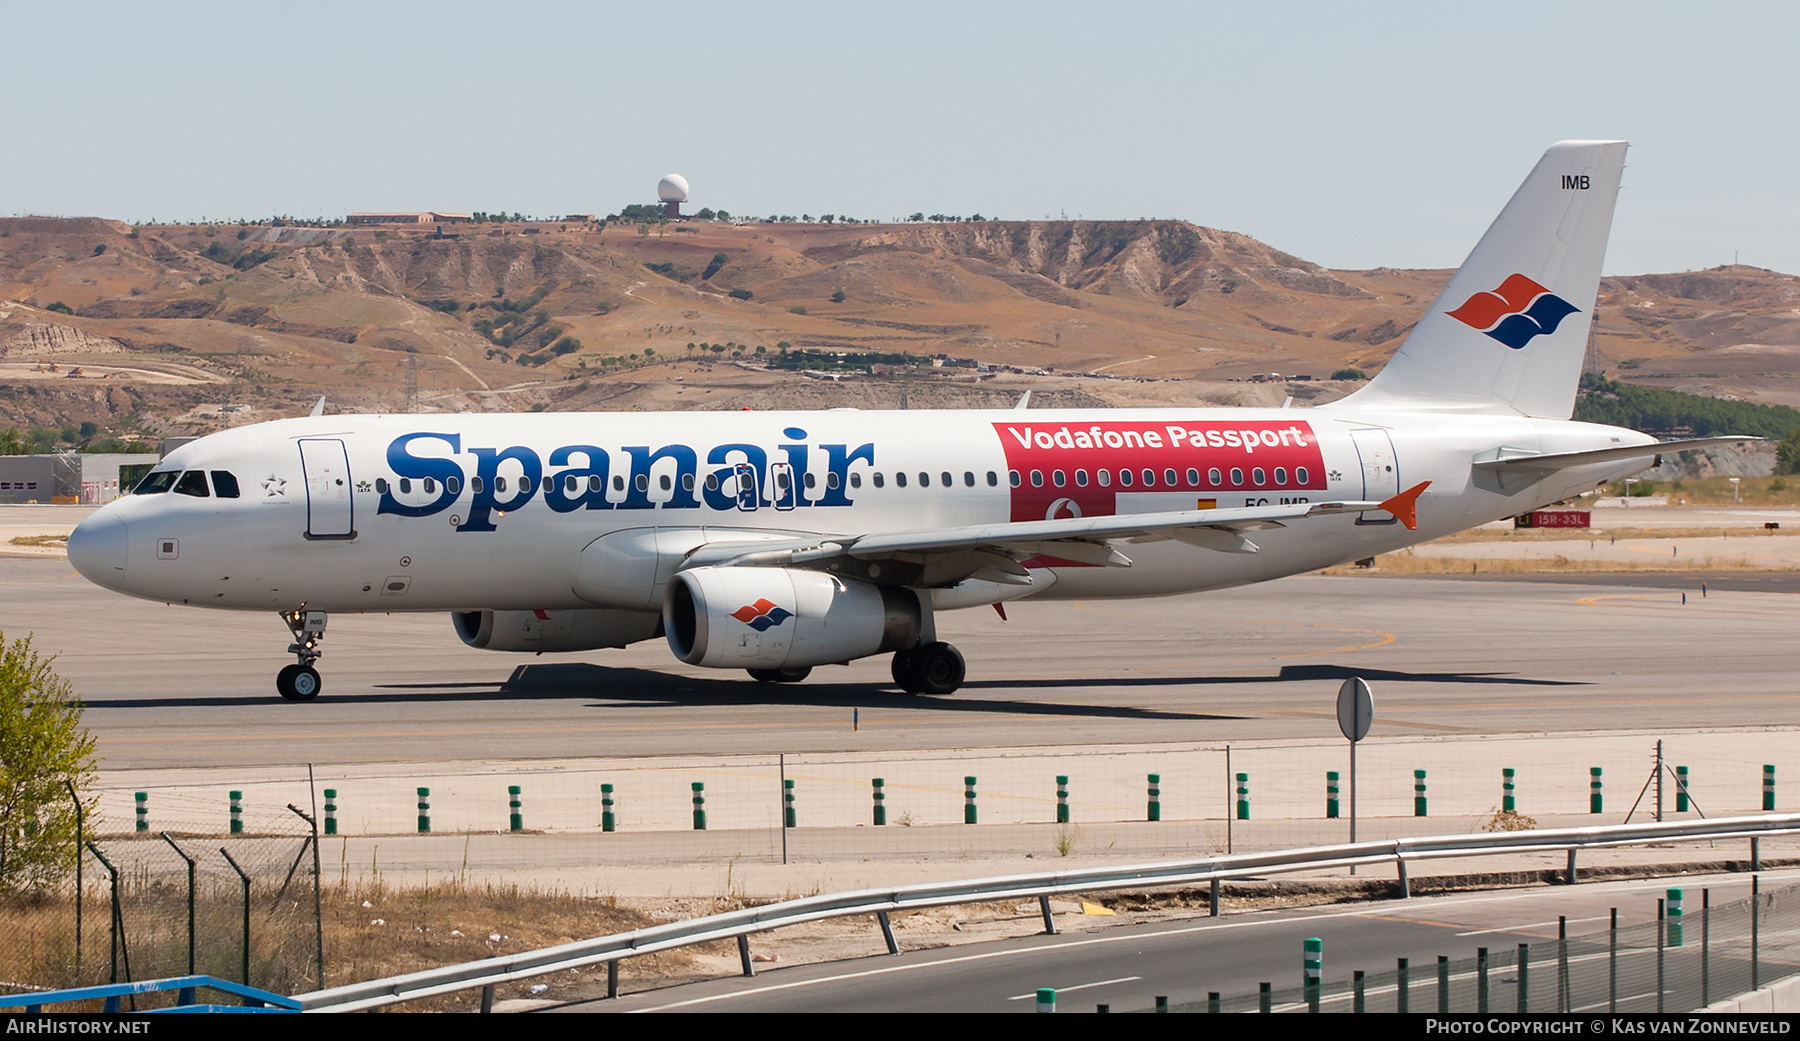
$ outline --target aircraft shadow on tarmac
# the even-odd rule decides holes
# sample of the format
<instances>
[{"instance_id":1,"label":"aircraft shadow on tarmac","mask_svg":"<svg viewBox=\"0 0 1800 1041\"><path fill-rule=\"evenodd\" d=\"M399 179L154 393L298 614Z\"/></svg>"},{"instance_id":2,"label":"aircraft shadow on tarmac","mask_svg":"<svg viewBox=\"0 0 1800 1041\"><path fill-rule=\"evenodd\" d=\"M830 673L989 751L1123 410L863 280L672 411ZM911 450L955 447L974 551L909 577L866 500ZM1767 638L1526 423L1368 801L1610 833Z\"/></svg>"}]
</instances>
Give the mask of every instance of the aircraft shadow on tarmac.
<instances>
[{"instance_id":1,"label":"aircraft shadow on tarmac","mask_svg":"<svg viewBox=\"0 0 1800 1041\"><path fill-rule=\"evenodd\" d=\"M1545 686L1580 686L1584 681L1537 679L1502 673L1449 672L1372 669L1329 664L1285 665L1276 674L1221 676L1129 676L975 681L965 685L959 694L943 697L918 696L860 683L765 684L738 677L698 678L631 668L609 668L582 662L517 666L504 681L381 684L373 692L323 696L321 704L468 703L581 699L595 708L730 707L749 705L861 708L920 709L966 713L1079 716L1098 718L1220 721L1250 718L1242 714L1188 712L1113 705L970 697L970 693L1106 687L1137 688L1338 681L1356 675L1372 682ZM258 706L280 704L272 695L257 695L90 699L85 705L98 709L149 709L187 707Z\"/></svg>"}]
</instances>

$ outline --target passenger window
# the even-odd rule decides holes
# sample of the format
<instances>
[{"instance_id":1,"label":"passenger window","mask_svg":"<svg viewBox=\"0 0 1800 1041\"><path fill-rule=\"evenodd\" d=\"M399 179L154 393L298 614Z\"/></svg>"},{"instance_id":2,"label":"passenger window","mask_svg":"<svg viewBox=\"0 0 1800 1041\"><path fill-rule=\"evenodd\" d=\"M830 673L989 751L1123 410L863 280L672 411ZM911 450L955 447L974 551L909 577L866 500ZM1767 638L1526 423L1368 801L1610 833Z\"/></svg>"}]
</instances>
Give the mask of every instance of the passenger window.
<instances>
[{"instance_id":1,"label":"passenger window","mask_svg":"<svg viewBox=\"0 0 1800 1041\"><path fill-rule=\"evenodd\" d=\"M903 488L907 486L907 476L905 472L901 471L896 473L896 486Z\"/></svg>"},{"instance_id":2,"label":"passenger window","mask_svg":"<svg viewBox=\"0 0 1800 1041\"><path fill-rule=\"evenodd\" d=\"M830 472L827 476L827 485L828 489L837 489L840 485L840 480L839 475L835 472Z\"/></svg>"},{"instance_id":3,"label":"passenger window","mask_svg":"<svg viewBox=\"0 0 1800 1041\"><path fill-rule=\"evenodd\" d=\"M434 478L427 477L422 480L423 491L427 494L435 494L436 490L436 483Z\"/></svg>"},{"instance_id":4,"label":"passenger window","mask_svg":"<svg viewBox=\"0 0 1800 1041\"><path fill-rule=\"evenodd\" d=\"M578 483L577 478L572 474L565 474L563 481L564 494L573 494L577 491Z\"/></svg>"},{"instance_id":5,"label":"passenger window","mask_svg":"<svg viewBox=\"0 0 1800 1041\"><path fill-rule=\"evenodd\" d=\"M1109 487L1111 483L1111 478L1110 471L1106 469L1101 469L1097 471L1097 483L1101 488Z\"/></svg>"},{"instance_id":6,"label":"passenger window","mask_svg":"<svg viewBox=\"0 0 1800 1041\"><path fill-rule=\"evenodd\" d=\"M1172 468L1164 470L1164 480L1167 485L1171 487L1176 487L1178 483L1177 472Z\"/></svg>"},{"instance_id":7,"label":"passenger window","mask_svg":"<svg viewBox=\"0 0 1800 1041\"><path fill-rule=\"evenodd\" d=\"M804 487L810 489L816 487L816 475L808 471L803 478Z\"/></svg>"},{"instance_id":8,"label":"passenger window","mask_svg":"<svg viewBox=\"0 0 1800 1041\"><path fill-rule=\"evenodd\" d=\"M614 491L623 491L625 488L625 483L623 475L613 475L612 482Z\"/></svg>"},{"instance_id":9,"label":"passenger window","mask_svg":"<svg viewBox=\"0 0 1800 1041\"><path fill-rule=\"evenodd\" d=\"M947 488L953 486L953 479L951 473L947 472L941 472L940 477L942 486Z\"/></svg>"},{"instance_id":10,"label":"passenger window","mask_svg":"<svg viewBox=\"0 0 1800 1041\"><path fill-rule=\"evenodd\" d=\"M1060 488L1065 486L1066 482L1065 472L1060 469L1056 469L1051 474L1053 486Z\"/></svg>"},{"instance_id":11,"label":"passenger window","mask_svg":"<svg viewBox=\"0 0 1800 1041\"><path fill-rule=\"evenodd\" d=\"M1297 483L1301 485L1305 485L1309 483L1309 475L1307 470L1304 466L1296 468L1295 473Z\"/></svg>"},{"instance_id":12,"label":"passenger window","mask_svg":"<svg viewBox=\"0 0 1800 1041\"><path fill-rule=\"evenodd\" d=\"M882 488L884 485L884 475L879 472L873 473L873 483L876 488Z\"/></svg>"},{"instance_id":13,"label":"passenger window","mask_svg":"<svg viewBox=\"0 0 1800 1041\"><path fill-rule=\"evenodd\" d=\"M528 476L522 476L519 482L519 488L521 493L527 495L531 494L533 487L533 479Z\"/></svg>"},{"instance_id":14,"label":"passenger window","mask_svg":"<svg viewBox=\"0 0 1800 1041\"><path fill-rule=\"evenodd\" d=\"M1153 470L1147 468L1142 471L1143 483L1146 487L1151 487L1155 485L1155 474Z\"/></svg>"},{"instance_id":15,"label":"passenger window","mask_svg":"<svg viewBox=\"0 0 1800 1041\"><path fill-rule=\"evenodd\" d=\"M1255 467L1252 472L1253 481L1256 486L1260 487L1266 484L1266 474L1262 467Z\"/></svg>"},{"instance_id":16,"label":"passenger window","mask_svg":"<svg viewBox=\"0 0 1800 1041\"><path fill-rule=\"evenodd\" d=\"M410 478L401 478L399 482L399 491L404 494L409 494L412 489L411 487L412 483Z\"/></svg>"},{"instance_id":17,"label":"passenger window","mask_svg":"<svg viewBox=\"0 0 1800 1041\"><path fill-rule=\"evenodd\" d=\"M692 474L682 474L682 486L685 491L693 492L695 485L695 476Z\"/></svg>"},{"instance_id":18,"label":"passenger window","mask_svg":"<svg viewBox=\"0 0 1800 1041\"><path fill-rule=\"evenodd\" d=\"M1077 469L1074 476L1077 487L1087 487L1089 481L1086 469Z\"/></svg>"},{"instance_id":19,"label":"passenger window","mask_svg":"<svg viewBox=\"0 0 1800 1041\"><path fill-rule=\"evenodd\" d=\"M930 486L930 478L928 472L919 472L919 483L922 488Z\"/></svg>"},{"instance_id":20,"label":"passenger window","mask_svg":"<svg viewBox=\"0 0 1800 1041\"><path fill-rule=\"evenodd\" d=\"M1009 483L1011 487L1016 488L1020 487L1022 483L1020 472L1015 469L1009 469Z\"/></svg>"},{"instance_id":21,"label":"passenger window","mask_svg":"<svg viewBox=\"0 0 1800 1041\"><path fill-rule=\"evenodd\" d=\"M502 476L497 476L494 480L495 490L496 494L507 492L507 479ZM404 486L406 482L403 479L403 490L406 490Z\"/></svg>"},{"instance_id":22,"label":"passenger window","mask_svg":"<svg viewBox=\"0 0 1800 1041\"><path fill-rule=\"evenodd\" d=\"M132 494L156 494L168 492L180 476L180 471L163 471L148 473L134 490Z\"/></svg>"},{"instance_id":23,"label":"passenger window","mask_svg":"<svg viewBox=\"0 0 1800 1041\"><path fill-rule=\"evenodd\" d=\"M1032 487L1042 487L1044 482L1043 474L1041 470L1033 469L1030 474Z\"/></svg>"},{"instance_id":24,"label":"passenger window","mask_svg":"<svg viewBox=\"0 0 1800 1041\"><path fill-rule=\"evenodd\" d=\"M1210 486L1218 486L1222 480L1222 475L1220 469L1216 467L1213 467L1208 469L1208 482Z\"/></svg>"},{"instance_id":25,"label":"passenger window","mask_svg":"<svg viewBox=\"0 0 1800 1041\"><path fill-rule=\"evenodd\" d=\"M964 482L966 487L974 487L976 482L973 472L965 472L964 477Z\"/></svg>"},{"instance_id":26,"label":"passenger window","mask_svg":"<svg viewBox=\"0 0 1800 1041\"><path fill-rule=\"evenodd\" d=\"M597 493L603 491L604 484L602 479L598 474L589 475L588 484L588 488L591 493ZM714 485L716 488L716 478L712 478Z\"/></svg>"},{"instance_id":27,"label":"passenger window","mask_svg":"<svg viewBox=\"0 0 1800 1041\"><path fill-rule=\"evenodd\" d=\"M478 475L470 478L470 489L473 494L482 494L485 489L485 482L483 478Z\"/></svg>"},{"instance_id":28,"label":"passenger window","mask_svg":"<svg viewBox=\"0 0 1800 1041\"><path fill-rule=\"evenodd\" d=\"M184 473L173 489L177 493L197 497L208 497L209 493L204 472L196 470Z\"/></svg>"},{"instance_id":29,"label":"passenger window","mask_svg":"<svg viewBox=\"0 0 1800 1041\"><path fill-rule=\"evenodd\" d=\"M659 483L660 489L664 491L668 491L672 489L672 481L669 475L665 474L660 476Z\"/></svg>"},{"instance_id":30,"label":"passenger window","mask_svg":"<svg viewBox=\"0 0 1800 1041\"><path fill-rule=\"evenodd\" d=\"M851 488L860 488L862 483L860 474L853 473L849 475L849 483Z\"/></svg>"},{"instance_id":31,"label":"passenger window","mask_svg":"<svg viewBox=\"0 0 1800 1041\"><path fill-rule=\"evenodd\" d=\"M1287 485L1287 474L1284 467L1276 467L1274 471L1275 483L1278 485Z\"/></svg>"},{"instance_id":32,"label":"passenger window","mask_svg":"<svg viewBox=\"0 0 1800 1041\"><path fill-rule=\"evenodd\" d=\"M388 494L389 486L385 478L377 478L375 482L375 488L378 494Z\"/></svg>"},{"instance_id":33,"label":"passenger window","mask_svg":"<svg viewBox=\"0 0 1800 1041\"><path fill-rule=\"evenodd\" d=\"M1128 469L1122 468L1119 474L1119 481L1122 487L1130 487L1133 483L1133 473Z\"/></svg>"},{"instance_id":34,"label":"passenger window","mask_svg":"<svg viewBox=\"0 0 1800 1041\"><path fill-rule=\"evenodd\" d=\"M997 474L993 471L988 471L986 476L987 478L987 483L989 487L997 487L998 483Z\"/></svg>"},{"instance_id":35,"label":"passenger window","mask_svg":"<svg viewBox=\"0 0 1800 1041\"><path fill-rule=\"evenodd\" d=\"M227 471L212 471L211 476L216 495L221 498L240 498L240 492L237 480L233 474Z\"/></svg>"},{"instance_id":36,"label":"passenger window","mask_svg":"<svg viewBox=\"0 0 1800 1041\"><path fill-rule=\"evenodd\" d=\"M460 477L449 477L446 482L446 486L451 495L456 495L460 493L462 483Z\"/></svg>"},{"instance_id":37,"label":"passenger window","mask_svg":"<svg viewBox=\"0 0 1800 1041\"><path fill-rule=\"evenodd\" d=\"M717 474L713 474L708 476L706 483L707 490L712 491L716 491L720 486L720 481Z\"/></svg>"},{"instance_id":38,"label":"passenger window","mask_svg":"<svg viewBox=\"0 0 1800 1041\"><path fill-rule=\"evenodd\" d=\"M638 474L635 478L635 486L637 491L644 492L648 490L648 476L645 474Z\"/></svg>"},{"instance_id":39,"label":"passenger window","mask_svg":"<svg viewBox=\"0 0 1800 1041\"><path fill-rule=\"evenodd\" d=\"M1233 467L1230 472L1230 481L1232 486L1237 487L1241 487L1244 482L1242 469L1237 467Z\"/></svg>"},{"instance_id":40,"label":"passenger window","mask_svg":"<svg viewBox=\"0 0 1800 1041\"><path fill-rule=\"evenodd\" d=\"M1186 472L1186 479L1189 487L1197 487L1200 482L1198 469L1190 468Z\"/></svg>"}]
</instances>

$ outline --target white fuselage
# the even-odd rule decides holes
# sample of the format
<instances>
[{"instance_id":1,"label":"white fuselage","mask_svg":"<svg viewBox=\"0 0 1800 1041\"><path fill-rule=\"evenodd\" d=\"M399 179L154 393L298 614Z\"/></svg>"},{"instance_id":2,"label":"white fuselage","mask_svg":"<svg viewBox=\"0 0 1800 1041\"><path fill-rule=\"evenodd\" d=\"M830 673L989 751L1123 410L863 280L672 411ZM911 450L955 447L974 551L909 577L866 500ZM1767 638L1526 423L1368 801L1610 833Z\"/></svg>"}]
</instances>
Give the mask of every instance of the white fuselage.
<instances>
[{"instance_id":1,"label":"white fuselage","mask_svg":"<svg viewBox=\"0 0 1800 1041\"><path fill-rule=\"evenodd\" d=\"M1068 598L1149 596L1236 586L1378 554L1538 507L1650 465L1646 458L1567 469L1534 483L1499 483L1470 463L1505 451L1552 454L1651 443L1651 437L1628 430L1544 418L1325 409L723 412L665 414L345 415L279 421L215 434L177 449L157 470L233 475L239 495L165 493L126 496L94 514L72 543L71 556L84 575L108 588L157 601L242 610L380 611L559 610L600 607L658 611L665 572L631 604L581 559L598 538L627 530L679 533L683 545L777 534L862 535L1036 519L1329 500L1381 500L1428 480L1412 531L1379 511L1319 517L1255 533L1256 553L1222 553L1168 539L1120 545L1131 567L1084 566L1051 558L1033 560L1029 595ZM1003 599L935 591L940 608Z\"/></svg>"}]
</instances>

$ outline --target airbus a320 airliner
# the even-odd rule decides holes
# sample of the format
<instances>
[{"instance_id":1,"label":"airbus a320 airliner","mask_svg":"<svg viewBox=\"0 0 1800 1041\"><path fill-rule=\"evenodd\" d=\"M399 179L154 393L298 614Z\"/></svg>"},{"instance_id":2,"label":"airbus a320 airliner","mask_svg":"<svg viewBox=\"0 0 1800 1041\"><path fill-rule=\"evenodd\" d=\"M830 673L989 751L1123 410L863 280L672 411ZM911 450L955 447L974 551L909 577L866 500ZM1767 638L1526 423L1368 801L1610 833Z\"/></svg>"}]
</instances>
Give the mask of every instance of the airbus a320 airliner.
<instances>
[{"instance_id":1,"label":"airbus a320 airliner","mask_svg":"<svg viewBox=\"0 0 1800 1041\"><path fill-rule=\"evenodd\" d=\"M94 512L71 533L68 558L82 575L108 589L171 604L278 612L294 635L276 690L287 700L314 699L327 616L342 612L446 611L465 644L499 651L587 651L661 637L688 665L745 670L761 682L799 682L816 666L891 653L893 681L909 693L950 694L964 681L964 658L936 635L938 612L1017 600L1155 596L1244 585L1371 556L1542 506L1654 465L1657 454L1747 438L1714 438L1662 443L1635 431L1570 421L1626 148L1618 141L1567 141L1550 148L1386 367L1360 391L1321 408L467 415L316 415L216 433L176 449L127 496Z\"/></svg>"}]
</instances>

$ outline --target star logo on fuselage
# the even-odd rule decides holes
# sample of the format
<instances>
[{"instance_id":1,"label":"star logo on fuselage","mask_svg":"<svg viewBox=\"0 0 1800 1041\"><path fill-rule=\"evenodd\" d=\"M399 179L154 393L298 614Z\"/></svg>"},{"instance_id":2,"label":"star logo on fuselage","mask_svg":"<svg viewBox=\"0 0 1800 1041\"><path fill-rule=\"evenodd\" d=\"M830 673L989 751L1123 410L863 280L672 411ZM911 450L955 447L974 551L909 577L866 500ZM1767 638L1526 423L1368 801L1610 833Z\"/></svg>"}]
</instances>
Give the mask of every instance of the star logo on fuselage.
<instances>
[{"instance_id":1,"label":"star logo on fuselage","mask_svg":"<svg viewBox=\"0 0 1800 1041\"><path fill-rule=\"evenodd\" d=\"M285 479L279 478L276 474L272 474L261 483L268 497L285 496Z\"/></svg>"}]
</instances>

